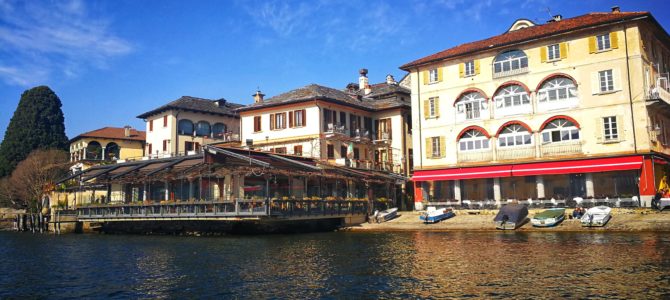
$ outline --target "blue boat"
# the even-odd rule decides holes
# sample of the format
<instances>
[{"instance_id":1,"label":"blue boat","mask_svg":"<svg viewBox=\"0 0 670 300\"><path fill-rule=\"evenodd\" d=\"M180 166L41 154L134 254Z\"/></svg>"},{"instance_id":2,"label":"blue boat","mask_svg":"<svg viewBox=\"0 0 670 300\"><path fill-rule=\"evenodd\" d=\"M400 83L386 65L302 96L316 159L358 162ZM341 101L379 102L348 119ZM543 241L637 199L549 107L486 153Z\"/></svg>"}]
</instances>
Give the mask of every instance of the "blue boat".
<instances>
[{"instance_id":1,"label":"blue boat","mask_svg":"<svg viewBox=\"0 0 670 300\"><path fill-rule=\"evenodd\" d=\"M420 218L423 222L427 224L432 223L436 223L442 220L448 219L455 216L452 208L444 208L438 209L433 206L429 206L424 213L421 214Z\"/></svg>"}]
</instances>

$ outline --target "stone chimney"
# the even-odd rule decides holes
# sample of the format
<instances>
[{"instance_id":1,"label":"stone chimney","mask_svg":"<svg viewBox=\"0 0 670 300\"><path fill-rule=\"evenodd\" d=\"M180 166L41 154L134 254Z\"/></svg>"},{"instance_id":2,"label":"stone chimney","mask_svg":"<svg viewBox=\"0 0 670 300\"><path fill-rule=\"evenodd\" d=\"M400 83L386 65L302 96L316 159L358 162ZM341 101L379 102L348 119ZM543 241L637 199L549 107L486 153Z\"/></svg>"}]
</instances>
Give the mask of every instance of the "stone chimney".
<instances>
[{"instance_id":1,"label":"stone chimney","mask_svg":"<svg viewBox=\"0 0 670 300\"><path fill-rule=\"evenodd\" d=\"M262 103L265 95L266 94L262 94L260 90L256 90L258 91L253 95L254 99L254 103Z\"/></svg>"},{"instance_id":2,"label":"stone chimney","mask_svg":"<svg viewBox=\"0 0 670 300\"><path fill-rule=\"evenodd\" d=\"M220 99L216 100L214 100L214 103L219 107L224 106L226 104L227 100L223 98Z\"/></svg>"},{"instance_id":3,"label":"stone chimney","mask_svg":"<svg viewBox=\"0 0 670 300\"><path fill-rule=\"evenodd\" d=\"M124 136L126 137L130 137L131 135L131 127L127 125L125 126L124 127Z\"/></svg>"},{"instance_id":4,"label":"stone chimney","mask_svg":"<svg viewBox=\"0 0 670 300\"><path fill-rule=\"evenodd\" d=\"M553 18L554 21L557 22L562 20L562 15L558 14L559 15L554 15Z\"/></svg>"},{"instance_id":5,"label":"stone chimney","mask_svg":"<svg viewBox=\"0 0 670 300\"><path fill-rule=\"evenodd\" d=\"M611 12L614 13L620 13L620 7L618 6L612 6L611 8Z\"/></svg>"},{"instance_id":6,"label":"stone chimney","mask_svg":"<svg viewBox=\"0 0 670 300\"><path fill-rule=\"evenodd\" d=\"M386 83L389 85L396 85L397 83L394 78L393 75L390 74L386 76Z\"/></svg>"},{"instance_id":7,"label":"stone chimney","mask_svg":"<svg viewBox=\"0 0 670 300\"><path fill-rule=\"evenodd\" d=\"M369 88L369 84L367 76L368 70L364 68L359 70L360 77L359 78L359 89L363 89L365 90L365 94L368 94L370 89Z\"/></svg>"}]
</instances>

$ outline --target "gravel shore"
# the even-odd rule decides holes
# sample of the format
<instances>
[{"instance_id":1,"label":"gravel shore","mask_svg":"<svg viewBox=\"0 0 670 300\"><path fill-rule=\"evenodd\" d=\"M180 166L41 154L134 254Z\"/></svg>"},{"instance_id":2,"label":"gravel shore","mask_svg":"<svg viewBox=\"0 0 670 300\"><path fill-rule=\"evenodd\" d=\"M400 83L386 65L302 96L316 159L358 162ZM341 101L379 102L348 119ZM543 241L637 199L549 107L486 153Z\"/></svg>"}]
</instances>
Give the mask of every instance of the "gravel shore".
<instances>
[{"instance_id":1,"label":"gravel shore","mask_svg":"<svg viewBox=\"0 0 670 300\"><path fill-rule=\"evenodd\" d=\"M347 230L356 231L415 231L419 230L436 231L496 231L493 219L498 210L456 210L456 217L433 224L425 224L419 220L420 212L400 212L398 217L387 222L378 224L366 223L356 226L348 227ZM612 218L605 227L582 227L578 219L567 219L557 226L548 228L535 228L528 222L520 227L516 231L563 231L568 232L575 231L586 232L590 231L625 232L643 232L647 231L662 232L670 232L670 211L660 212L649 209L625 209L613 208L612 213ZM529 218L543 209L531 209L528 214ZM573 209L566 209L566 214L571 214Z\"/></svg>"}]
</instances>

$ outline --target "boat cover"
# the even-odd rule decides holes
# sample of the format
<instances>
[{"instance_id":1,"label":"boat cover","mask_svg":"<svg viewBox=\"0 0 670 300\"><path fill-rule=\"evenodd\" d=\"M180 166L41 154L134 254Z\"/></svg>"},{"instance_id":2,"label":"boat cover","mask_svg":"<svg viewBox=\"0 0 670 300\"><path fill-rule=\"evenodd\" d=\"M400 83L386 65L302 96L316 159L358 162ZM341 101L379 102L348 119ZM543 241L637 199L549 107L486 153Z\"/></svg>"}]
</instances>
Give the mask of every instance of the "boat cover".
<instances>
[{"instance_id":1,"label":"boat cover","mask_svg":"<svg viewBox=\"0 0 670 300\"><path fill-rule=\"evenodd\" d=\"M551 209L545 210L540 213L537 214L533 217L536 219L541 219L556 218L564 214L566 209L562 208L558 208L556 209Z\"/></svg>"},{"instance_id":2,"label":"boat cover","mask_svg":"<svg viewBox=\"0 0 670 300\"><path fill-rule=\"evenodd\" d=\"M497 223L499 221L503 221L505 216L507 216L507 222L515 223L519 223L525 219L528 215L528 211L526 207L522 205L516 204L508 204L501 207L498 213L494 219Z\"/></svg>"}]
</instances>

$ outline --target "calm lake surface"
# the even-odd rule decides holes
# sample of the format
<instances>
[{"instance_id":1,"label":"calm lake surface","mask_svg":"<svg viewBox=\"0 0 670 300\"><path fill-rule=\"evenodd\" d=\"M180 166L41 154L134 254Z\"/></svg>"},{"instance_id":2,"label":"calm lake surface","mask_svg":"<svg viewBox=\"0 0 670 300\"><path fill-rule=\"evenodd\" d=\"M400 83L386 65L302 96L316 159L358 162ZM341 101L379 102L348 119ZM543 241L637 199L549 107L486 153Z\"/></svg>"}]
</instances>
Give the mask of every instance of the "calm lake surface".
<instances>
[{"instance_id":1,"label":"calm lake surface","mask_svg":"<svg viewBox=\"0 0 670 300\"><path fill-rule=\"evenodd\" d=\"M650 233L623 234L615 233L532 233L498 232L473 233L457 232L433 233L421 232L381 233L333 232L313 234L210 237L139 236L133 235L35 235L28 233L0 233L0 298L255 298L445 298L468 297L503 298L605 298L612 299L651 298L670 298L670 235Z\"/></svg>"}]
</instances>

